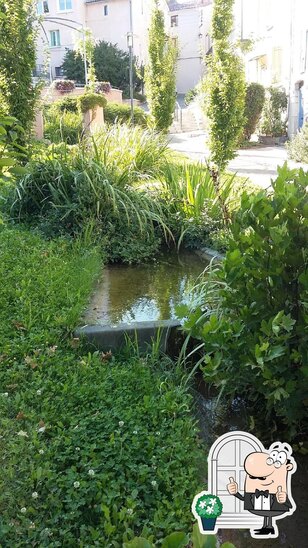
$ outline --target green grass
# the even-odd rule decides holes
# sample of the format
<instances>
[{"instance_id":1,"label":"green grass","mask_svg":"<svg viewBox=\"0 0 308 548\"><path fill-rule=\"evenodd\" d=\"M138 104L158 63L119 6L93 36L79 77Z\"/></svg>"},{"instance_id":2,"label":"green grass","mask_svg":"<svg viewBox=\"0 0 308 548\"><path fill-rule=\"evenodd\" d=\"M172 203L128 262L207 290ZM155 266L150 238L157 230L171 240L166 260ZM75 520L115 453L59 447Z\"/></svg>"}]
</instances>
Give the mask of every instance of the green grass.
<instances>
[{"instance_id":1,"label":"green grass","mask_svg":"<svg viewBox=\"0 0 308 548\"><path fill-rule=\"evenodd\" d=\"M154 363L149 359L135 357L104 360L99 352L88 352L81 345L76 348L71 333L83 308L101 264L101 259L96 249L86 250L79 241L74 245L62 239L46 242L38 235L22 230L3 228L0 232L0 272L2 283L0 289L0 431L1 470L0 491L0 545L17 547L28 546L118 546L137 535L157 539L179 529L189 530L192 522L190 507L191 501L199 486L197 461L200 457L194 421L191 416L191 396L182 386L182 373L166 360Z\"/></svg>"}]
</instances>

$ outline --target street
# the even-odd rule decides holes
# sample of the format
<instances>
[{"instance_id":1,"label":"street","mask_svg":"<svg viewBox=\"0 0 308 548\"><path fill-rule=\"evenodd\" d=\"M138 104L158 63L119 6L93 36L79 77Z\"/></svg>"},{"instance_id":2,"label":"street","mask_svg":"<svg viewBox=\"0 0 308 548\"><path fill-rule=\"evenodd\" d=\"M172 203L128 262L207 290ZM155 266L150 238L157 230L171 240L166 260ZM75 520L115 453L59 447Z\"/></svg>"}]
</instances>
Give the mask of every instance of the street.
<instances>
[{"instance_id":1,"label":"street","mask_svg":"<svg viewBox=\"0 0 308 548\"><path fill-rule=\"evenodd\" d=\"M308 165L300 164L288 159L286 150L284 146L270 146L262 147L256 146L248 149L240 149L236 158L229 163L228 170L236 173L241 176L250 178L252 182L263 188L267 188L270 184L271 180L277 176L277 166L281 166L286 161L291 168L297 168L302 167L308 171ZM170 134L170 148L180 152L195 160L203 161L209 156L209 152L206 146L206 134L203 132L195 132L191 133Z\"/></svg>"}]
</instances>

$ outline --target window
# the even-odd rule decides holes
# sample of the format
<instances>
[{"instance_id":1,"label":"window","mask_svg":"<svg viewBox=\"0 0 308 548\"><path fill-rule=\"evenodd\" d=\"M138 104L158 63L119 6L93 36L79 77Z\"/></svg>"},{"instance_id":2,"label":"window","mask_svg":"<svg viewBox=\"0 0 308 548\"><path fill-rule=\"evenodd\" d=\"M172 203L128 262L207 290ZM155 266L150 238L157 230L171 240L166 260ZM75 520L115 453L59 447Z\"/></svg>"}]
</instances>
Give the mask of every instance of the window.
<instances>
[{"instance_id":1,"label":"window","mask_svg":"<svg viewBox=\"0 0 308 548\"><path fill-rule=\"evenodd\" d=\"M59 67L55 67L55 74L56 78L64 77L63 76L63 70L62 66L57 66Z\"/></svg>"},{"instance_id":2,"label":"window","mask_svg":"<svg viewBox=\"0 0 308 548\"><path fill-rule=\"evenodd\" d=\"M108 5L104 5L104 16L107 16L108 14Z\"/></svg>"},{"instance_id":3,"label":"window","mask_svg":"<svg viewBox=\"0 0 308 548\"><path fill-rule=\"evenodd\" d=\"M68 11L72 10L72 0L59 0L59 11Z\"/></svg>"},{"instance_id":4,"label":"window","mask_svg":"<svg viewBox=\"0 0 308 548\"><path fill-rule=\"evenodd\" d=\"M40 15L44 14L45 13L49 13L48 1L46 0L42 1L37 2L37 14Z\"/></svg>"},{"instance_id":5,"label":"window","mask_svg":"<svg viewBox=\"0 0 308 548\"><path fill-rule=\"evenodd\" d=\"M58 30L52 30L54 31L50 31L50 46L53 47L59 47L60 45L60 31Z\"/></svg>"},{"instance_id":6,"label":"window","mask_svg":"<svg viewBox=\"0 0 308 548\"><path fill-rule=\"evenodd\" d=\"M175 15L171 16L171 27L177 27L178 25L178 15Z\"/></svg>"}]
</instances>

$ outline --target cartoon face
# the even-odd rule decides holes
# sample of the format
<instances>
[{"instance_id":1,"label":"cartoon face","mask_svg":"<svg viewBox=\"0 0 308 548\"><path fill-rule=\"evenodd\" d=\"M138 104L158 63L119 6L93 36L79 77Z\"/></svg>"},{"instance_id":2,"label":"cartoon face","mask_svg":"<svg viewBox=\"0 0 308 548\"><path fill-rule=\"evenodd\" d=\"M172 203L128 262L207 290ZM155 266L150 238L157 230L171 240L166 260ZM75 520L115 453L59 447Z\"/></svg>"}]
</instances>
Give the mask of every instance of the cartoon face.
<instances>
[{"instance_id":1,"label":"cartoon face","mask_svg":"<svg viewBox=\"0 0 308 548\"><path fill-rule=\"evenodd\" d=\"M250 453L245 459L244 466L246 473L245 488L245 492L253 493L256 489L263 490L267 490L271 493L277 493L278 487L282 487L282 492L287 492L287 473L293 469L293 465L288 458L287 452L278 447L271 449L269 453L261 452Z\"/></svg>"}]
</instances>

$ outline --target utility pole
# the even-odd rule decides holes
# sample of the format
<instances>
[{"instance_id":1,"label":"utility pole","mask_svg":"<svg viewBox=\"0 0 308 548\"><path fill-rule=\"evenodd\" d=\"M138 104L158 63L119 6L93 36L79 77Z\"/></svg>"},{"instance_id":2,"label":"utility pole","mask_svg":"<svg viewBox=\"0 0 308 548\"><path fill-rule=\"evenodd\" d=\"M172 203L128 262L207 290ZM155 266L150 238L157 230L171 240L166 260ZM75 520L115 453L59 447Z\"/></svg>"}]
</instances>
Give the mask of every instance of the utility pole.
<instances>
[{"instance_id":1,"label":"utility pole","mask_svg":"<svg viewBox=\"0 0 308 548\"><path fill-rule=\"evenodd\" d=\"M134 101L133 92L134 88L133 81L133 27L132 4L132 0L129 0L129 7L130 27L129 31L127 34L127 41L129 52L129 82L130 92L131 114L131 119L132 125L134 122Z\"/></svg>"}]
</instances>

